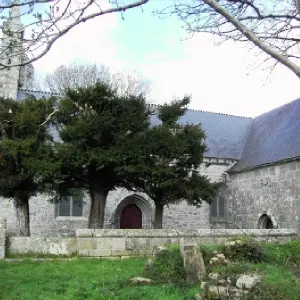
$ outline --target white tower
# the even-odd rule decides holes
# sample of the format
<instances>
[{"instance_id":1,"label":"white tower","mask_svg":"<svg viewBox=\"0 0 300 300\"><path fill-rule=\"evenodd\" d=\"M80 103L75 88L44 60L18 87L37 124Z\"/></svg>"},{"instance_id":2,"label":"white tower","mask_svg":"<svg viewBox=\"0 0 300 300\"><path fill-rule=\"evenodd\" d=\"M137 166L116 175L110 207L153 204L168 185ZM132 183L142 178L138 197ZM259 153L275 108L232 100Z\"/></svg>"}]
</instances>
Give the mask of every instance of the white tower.
<instances>
[{"instance_id":1,"label":"white tower","mask_svg":"<svg viewBox=\"0 0 300 300\"><path fill-rule=\"evenodd\" d=\"M21 64L25 58L25 54L23 50L23 45L24 27L21 21L21 17L20 6L14 6L11 10L7 21L3 22L2 31L2 42L0 54L0 61L7 65L12 65ZM31 65L29 66L13 66L2 69L0 65L0 96L7 98L17 99L17 92L19 88L27 84L28 78L33 76L33 69ZM16 4L20 1L14 1Z\"/></svg>"}]
</instances>

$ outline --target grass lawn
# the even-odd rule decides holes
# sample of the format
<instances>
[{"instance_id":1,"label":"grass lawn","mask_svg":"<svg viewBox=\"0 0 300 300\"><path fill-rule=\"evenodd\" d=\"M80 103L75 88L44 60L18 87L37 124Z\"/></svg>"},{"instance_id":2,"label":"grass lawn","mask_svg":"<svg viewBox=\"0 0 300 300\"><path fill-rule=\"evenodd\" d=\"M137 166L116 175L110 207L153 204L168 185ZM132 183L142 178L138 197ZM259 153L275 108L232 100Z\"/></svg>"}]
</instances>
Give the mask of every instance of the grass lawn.
<instances>
[{"instance_id":1,"label":"grass lawn","mask_svg":"<svg viewBox=\"0 0 300 300\"><path fill-rule=\"evenodd\" d=\"M133 285L128 282L128 278L143 275L146 258L135 258L120 260L80 259L75 259L68 261L57 260L48 262L37 262L26 260L19 262L10 262L0 261L0 300L59 300L64 299L81 300L85 299L122 300L164 300L168 299L175 300L191 300L195 294L200 292L200 284L192 285L165 283L159 283L152 285ZM229 265L221 267L213 267L208 264L214 250L218 250L218 246L206 247L202 249L207 266L209 272L216 272L234 277L244 273L256 272L263 275L263 282L246 300L300 300L300 239L283 245L267 244L260 246L264 259L256 263L246 260L232 261ZM249 258L249 253L255 255L255 248L240 249L245 256ZM163 262L161 272L166 273L171 273L170 264ZM176 263L175 258L172 259Z\"/></svg>"},{"instance_id":2,"label":"grass lawn","mask_svg":"<svg viewBox=\"0 0 300 300\"><path fill-rule=\"evenodd\" d=\"M6 262L0 262L0 300L58 300L62 299L67 300L95 299L112 300L143 300L162 300L169 299L176 300L189 299L199 290L198 285L193 287L179 288L172 284L165 284L148 286L146 285L129 285L128 278L136 276L141 276L146 262L146 258L133 258L124 260L77 259L69 261L35 262L27 261L10 263Z\"/></svg>"},{"instance_id":3,"label":"grass lawn","mask_svg":"<svg viewBox=\"0 0 300 300\"><path fill-rule=\"evenodd\" d=\"M213 267L209 266L209 271L226 275L235 277L244 273L258 273L263 276L263 280L261 284L244 299L247 300L300 300L300 240L295 240L285 244L258 244L262 249L263 258L261 262L254 263L249 261L249 252L250 248L245 248L247 259L234 261L226 266L215 266ZM218 250L218 246L214 246L206 247L206 252L204 248L202 250L207 253L204 255L206 262L212 257L212 251ZM252 248L253 254L256 250ZM243 249L241 249L242 254Z\"/></svg>"}]
</instances>

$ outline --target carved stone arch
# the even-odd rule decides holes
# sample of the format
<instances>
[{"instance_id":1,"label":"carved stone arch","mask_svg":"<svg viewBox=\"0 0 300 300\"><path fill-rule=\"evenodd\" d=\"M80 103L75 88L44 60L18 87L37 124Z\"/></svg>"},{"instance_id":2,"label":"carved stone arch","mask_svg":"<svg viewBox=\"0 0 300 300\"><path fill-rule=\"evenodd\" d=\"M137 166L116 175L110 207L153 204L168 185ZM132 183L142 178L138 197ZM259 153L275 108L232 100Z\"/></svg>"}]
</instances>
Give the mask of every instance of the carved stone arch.
<instances>
[{"instance_id":1,"label":"carved stone arch","mask_svg":"<svg viewBox=\"0 0 300 300\"><path fill-rule=\"evenodd\" d=\"M152 227L152 217L153 213L151 204L148 200L141 196L136 194L132 194L123 199L117 206L115 210L113 212L111 218L111 223L113 228L118 229L120 228L120 222L121 214L124 208L129 205L132 204L136 205L141 211L142 213L142 228L145 229L151 229Z\"/></svg>"},{"instance_id":2,"label":"carved stone arch","mask_svg":"<svg viewBox=\"0 0 300 300\"><path fill-rule=\"evenodd\" d=\"M258 228L261 229L271 229L278 228L278 225L276 220L274 216L268 212L264 212L266 213L261 214L258 221Z\"/></svg>"}]
</instances>

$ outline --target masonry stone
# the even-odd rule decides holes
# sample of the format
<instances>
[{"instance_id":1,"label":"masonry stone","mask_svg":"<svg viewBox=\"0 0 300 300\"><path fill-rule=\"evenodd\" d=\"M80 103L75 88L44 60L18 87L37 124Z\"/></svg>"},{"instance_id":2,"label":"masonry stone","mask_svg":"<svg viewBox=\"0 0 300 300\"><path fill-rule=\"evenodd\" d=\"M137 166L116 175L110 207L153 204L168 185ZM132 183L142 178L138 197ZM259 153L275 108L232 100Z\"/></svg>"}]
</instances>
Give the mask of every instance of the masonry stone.
<instances>
[{"instance_id":1,"label":"masonry stone","mask_svg":"<svg viewBox=\"0 0 300 300\"><path fill-rule=\"evenodd\" d=\"M300 200L300 196L299 192L300 182L296 182L298 174L296 170L299 162L296 161L272 167L272 175L275 169L276 176L254 176L257 182L253 182L250 188L246 182L237 180L244 174L235 174L231 176L231 180L228 186L228 209L231 214L231 220L235 228L258 228L258 224L259 218L263 215L267 215L272 222L274 227L285 228L294 228L298 230L299 226L299 222L298 217L300 214L299 204ZM270 174L270 167L263 167L259 170L255 170L253 174Z\"/></svg>"}]
</instances>

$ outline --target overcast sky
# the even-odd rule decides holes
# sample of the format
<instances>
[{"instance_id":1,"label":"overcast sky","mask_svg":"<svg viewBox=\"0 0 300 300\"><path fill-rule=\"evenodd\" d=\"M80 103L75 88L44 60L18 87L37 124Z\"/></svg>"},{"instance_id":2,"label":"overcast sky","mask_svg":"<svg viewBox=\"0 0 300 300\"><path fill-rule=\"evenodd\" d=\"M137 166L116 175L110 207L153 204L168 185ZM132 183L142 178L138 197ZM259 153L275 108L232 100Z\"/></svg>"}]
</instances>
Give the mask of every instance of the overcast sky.
<instances>
[{"instance_id":1,"label":"overcast sky","mask_svg":"<svg viewBox=\"0 0 300 300\"><path fill-rule=\"evenodd\" d=\"M165 0L159 1L151 0L150 4L143 6L143 12L140 7L129 11L124 14L124 21L119 14L103 16L79 26L57 42L46 56L34 64L38 73L52 72L57 66L74 62L81 63L103 63L116 70L121 69L134 70L140 73L143 77L152 81L151 102L158 103L168 102L174 97L181 97L186 94L192 95L192 102L189 108L245 116L256 116L300 97L297 87L299 83L295 75L284 67L279 67L270 75L266 65L260 66L260 62L263 58L254 51L250 51L248 46L232 42L226 42L219 46L215 45L215 40L210 36L195 34L190 40L182 27L182 23L175 16L164 19L152 15L152 9L166 6L170 2Z\"/></svg>"}]
</instances>

